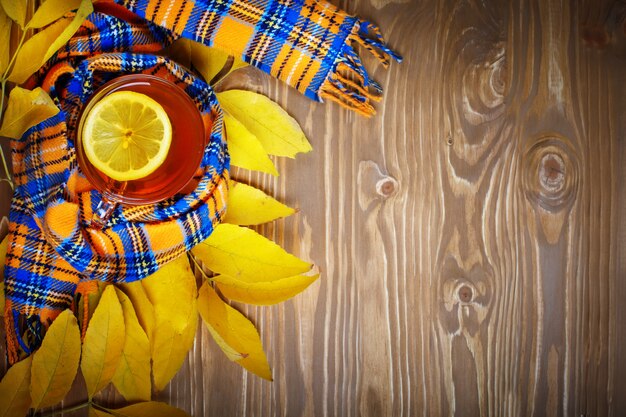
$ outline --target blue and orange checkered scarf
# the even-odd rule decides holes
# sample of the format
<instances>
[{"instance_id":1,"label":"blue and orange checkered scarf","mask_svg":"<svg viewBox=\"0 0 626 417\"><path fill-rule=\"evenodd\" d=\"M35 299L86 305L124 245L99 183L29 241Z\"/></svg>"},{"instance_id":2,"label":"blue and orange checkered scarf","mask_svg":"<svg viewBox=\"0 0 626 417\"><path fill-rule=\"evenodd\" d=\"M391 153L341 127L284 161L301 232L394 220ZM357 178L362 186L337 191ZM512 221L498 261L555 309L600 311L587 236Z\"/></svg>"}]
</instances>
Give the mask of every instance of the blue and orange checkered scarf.
<instances>
[{"instance_id":1,"label":"blue and orange checkered scarf","mask_svg":"<svg viewBox=\"0 0 626 417\"><path fill-rule=\"evenodd\" d=\"M223 135L222 113L213 90L205 82L174 62L158 55L159 51L182 36L226 51L287 83L314 100L330 99L364 115L373 115L372 101L380 97L381 88L368 77L354 49L357 43L374 53L386 67L389 56L400 60L384 43L377 28L345 13L325 1L302 0L117 0L97 3L95 9L71 40L36 74L27 82L26 87L42 86L62 110L55 116L28 130L21 139L12 141L12 151L15 191L12 202L5 273L6 308L5 313L9 359L14 362L40 345L44 330L61 311L72 305L76 294L90 291L96 279L108 282L130 282L146 277L208 237L222 218L226 209L229 159ZM81 107L99 86L121 74L146 73L168 79L184 89L195 102L203 117L210 140L197 176L198 184L194 190L155 205L117 207L107 227L101 230L91 227L90 219L101 198L86 180L77 165L73 139Z\"/></svg>"}]
</instances>

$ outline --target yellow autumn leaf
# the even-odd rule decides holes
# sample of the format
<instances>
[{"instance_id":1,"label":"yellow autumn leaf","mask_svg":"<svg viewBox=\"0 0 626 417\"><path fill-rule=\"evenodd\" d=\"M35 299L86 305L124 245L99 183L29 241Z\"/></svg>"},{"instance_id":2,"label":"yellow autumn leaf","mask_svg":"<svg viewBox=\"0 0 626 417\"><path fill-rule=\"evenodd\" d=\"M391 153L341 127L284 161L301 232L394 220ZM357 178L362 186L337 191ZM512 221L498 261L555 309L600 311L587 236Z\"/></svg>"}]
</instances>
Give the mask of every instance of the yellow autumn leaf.
<instances>
[{"instance_id":1,"label":"yellow autumn leaf","mask_svg":"<svg viewBox=\"0 0 626 417\"><path fill-rule=\"evenodd\" d=\"M257 188L241 183L234 181L230 181L229 185L228 210L223 222L239 225L257 225L292 215L295 210L281 203Z\"/></svg>"},{"instance_id":2,"label":"yellow autumn leaf","mask_svg":"<svg viewBox=\"0 0 626 417\"><path fill-rule=\"evenodd\" d=\"M10 38L12 22L11 20L4 11L2 7L0 7L0 39L3 39L5 41L0 42L0 77L4 74L9 62Z\"/></svg>"},{"instance_id":3,"label":"yellow autumn leaf","mask_svg":"<svg viewBox=\"0 0 626 417\"><path fill-rule=\"evenodd\" d=\"M269 154L294 158L297 153L312 151L311 146L297 121L277 104L265 96L250 91L240 90L229 90L217 94L218 101L226 111L244 125L251 133L255 135Z\"/></svg>"},{"instance_id":4,"label":"yellow autumn leaf","mask_svg":"<svg viewBox=\"0 0 626 417\"><path fill-rule=\"evenodd\" d=\"M198 308L201 316L209 331L230 360L233 360L249 371L265 379L272 380L271 372L258 332L252 323L238 311L227 304L219 297L213 288L205 281L200 290L198 300Z\"/></svg>"},{"instance_id":5,"label":"yellow autumn leaf","mask_svg":"<svg viewBox=\"0 0 626 417\"><path fill-rule=\"evenodd\" d=\"M154 307L151 303L141 282L141 280L126 284L121 284L120 287L125 294L130 298L139 321L149 340L151 341L155 325L155 314Z\"/></svg>"},{"instance_id":6,"label":"yellow autumn leaf","mask_svg":"<svg viewBox=\"0 0 626 417\"><path fill-rule=\"evenodd\" d=\"M12 70L8 79L18 84L22 83L32 74L37 70L60 48L64 45L78 29L86 18L93 10L93 8L91 0L81 0L80 4L76 13L73 17L61 18L36 34L23 44L19 50Z\"/></svg>"},{"instance_id":7,"label":"yellow autumn leaf","mask_svg":"<svg viewBox=\"0 0 626 417\"><path fill-rule=\"evenodd\" d=\"M195 276L191 269L186 253L175 260L161 267L158 271L141 281L143 287L149 300L154 307L156 322L167 320L171 322L176 330L181 331L186 327L193 312L192 301L197 298L197 289Z\"/></svg>"},{"instance_id":8,"label":"yellow autumn leaf","mask_svg":"<svg viewBox=\"0 0 626 417\"><path fill-rule=\"evenodd\" d=\"M89 322L83 344L81 366L81 370L86 382L88 398L91 398L111 381L121 359L125 336L124 318L121 306L116 294L114 286L110 285L105 288L94 313Z\"/></svg>"},{"instance_id":9,"label":"yellow autumn leaf","mask_svg":"<svg viewBox=\"0 0 626 417\"><path fill-rule=\"evenodd\" d=\"M272 305L286 300L301 292L319 277L319 273L314 275L300 275L267 282L263 281L253 283L241 281L226 275L219 275L212 278L217 284L217 286L222 294L229 299L255 305Z\"/></svg>"},{"instance_id":10,"label":"yellow autumn leaf","mask_svg":"<svg viewBox=\"0 0 626 417\"><path fill-rule=\"evenodd\" d=\"M30 391L29 390L31 371L32 355L13 365L0 382L0 417L17 417L26 416L31 403Z\"/></svg>"},{"instance_id":11,"label":"yellow autumn leaf","mask_svg":"<svg viewBox=\"0 0 626 417\"><path fill-rule=\"evenodd\" d=\"M186 38L180 38L161 52L166 56L172 59L178 63L188 68L194 68L203 78L209 84L227 65L229 61L229 55L220 50ZM238 58L234 58L230 68L220 79L237 69L247 66L245 62Z\"/></svg>"},{"instance_id":12,"label":"yellow autumn leaf","mask_svg":"<svg viewBox=\"0 0 626 417\"><path fill-rule=\"evenodd\" d=\"M154 387L158 390L162 390L181 367L194 340L197 328L197 306L196 301L197 295L196 278L190 268L188 258L184 255L164 266L154 274L141 281L149 300L154 307L155 317L155 325L151 337L151 353L153 364Z\"/></svg>"},{"instance_id":13,"label":"yellow autumn leaf","mask_svg":"<svg viewBox=\"0 0 626 417\"><path fill-rule=\"evenodd\" d=\"M120 290L116 288L116 292L123 311L125 328L125 335L124 346L121 359L112 381L115 387L126 400L130 402L139 401L148 401L151 397L151 383L150 344L147 336L139 323L130 298Z\"/></svg>"},{"instance_id":14,"label":"yellow autumn leaf","mask_svg":"<svg viewBox=\"0 0 626 417\"><path fill-rule=\"evenodd\" d=\"M310 270L312 265L288 253L278 245L249 228L224 223L217 226L209 238L192 249L194 255L205 263L208 268L217 273L228 275L246 282L254 282L260 280L270 281L303 273Z\"/></svg>"},{"instance_id":15,"label":"yellow autumn leaf","mask_svg":"<svg viewBox=\"0 0 626 417\"><path fill-rule=\"evenodd\" d=\"M42 88L38 87L31 91L16 86L10 93L7 109L4 115L2 125L0 129L0 136L4 136L16 139L21 138L25 131L31 127L57 114L59 110L47 93Z\"/></svg>"},{"instance_id":16,"label":"yellow autumn leaf","mask_svg":"<svg viewBox=\"0 0 626 417\"><path fill-rule=\"evenodd\" d=\"M193 65L208 83L215 84L237 69L249 65L237 57L231 57L232 65L219 78L215 79L227 66L229 62L229 54L219 49L207 46L201 43L191 41L191 61Z\"/></svg>"},{"instance_id":17,"label":"yellow autumn leaf","mask_svg":"<svg viewBox=\"0 0 626 417\"><path fill-rule=\"evenodd\" d=\"M189 40L191 53L191 62L193 66L203 77L206 82L210 83L216 75L220 73L225 66L228 60L228 54L225 53L215 48L209 47L203 44Z\"/></svg>"},{"instance_id":18,"label":"yellow autumn leaf","mask_svg":"<svg viewBox=\"0 0 626 417\"><path fill-rule=\"evenodd\" d=\"M189 351L193 345L197 329L198 319L196 300L193 304L194 313L186 327L180 331L175 330L171 322L167 321L158 322L155 331L152 350L153 370L154 386L157 391L162 391L180 369L186 358Z\"/></svg>"},{"instance_id":19,"label":"yellow autumn leaf","mask_svg":"<svg viewBox=\"0 0 626 417\"><path fill-rule=\"evenodd\" d=\"M119 417L190 417L187 413L177 408L162 402L151 401L149 402L142 402L122 408L110 410L114 416Z\"/></svg>"},{"instance_id":20,"label":"yellow autumn leaf","mask_svg":"<svg viewBox=\"0 0 626 417\"><path fill-rule=\"evenodd\" d=\"M225 112L224 120L226 131L226 137L232 165L251 170L268 173L275 176L279 175L278 171L258 139L240 122Z\"/></svg>"},{"instance_id":21,"label":"yellow autumn leaf","mask_svg":"<svg viewBox=\"0 0 626 417\"><path fill-rule=\"evenodd\" d=\"M41 5L27 24L27 28L41 28L49 24L62 17L69 12L78 8L81 4L81 0L46 0Z\"/></svg>"},{"instance_id":22,"label":"yellow autumn leaf","mask_svg":"<svg viewBox=\"0 0 626 417\"><path fill-rule=\"evenodd\" d=\"M0 0L0 3L6 14L21 27L24 27L26 15L28 0Z\"/></svg>"},{"instance_id":23,"label":"yellow autumn leaf","mask_svg":"<svg viewBox=\"0 0 626 417\"><path fill-rule=\"evenodd\" d=\"M31 373L30 391L32 400L32 407L36 409L52 406L61 401L69 391L77 373L81 351L80 333L76 319L70 310L65 310L56 318L49 328L38 351L34 353L32 362Z\"/></svg>"}]
</instances>

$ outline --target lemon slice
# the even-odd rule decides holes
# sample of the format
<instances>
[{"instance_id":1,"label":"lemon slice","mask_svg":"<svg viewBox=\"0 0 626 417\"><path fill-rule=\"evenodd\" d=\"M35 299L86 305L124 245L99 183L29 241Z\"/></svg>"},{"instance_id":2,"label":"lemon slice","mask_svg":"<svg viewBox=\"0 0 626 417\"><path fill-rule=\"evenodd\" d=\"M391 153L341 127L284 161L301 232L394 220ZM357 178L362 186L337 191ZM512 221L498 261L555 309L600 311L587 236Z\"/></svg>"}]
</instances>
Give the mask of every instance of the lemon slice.
<instances>
[{"instance_id":1,"label":"lemon slice","mask_svg":"<svg viewBox=\"0 0 626 417\"><path fill-rule=\"evenodd\" d=\"M142 178L154 172L166 159L172 140L172 126L167 114L160 104L145 94L129 91L118 91L105 97L92 107L85 120L82 135L82 143L85 155L92 165L109 177L119 181L128 181Z\"/></svg>"}]
</instances>

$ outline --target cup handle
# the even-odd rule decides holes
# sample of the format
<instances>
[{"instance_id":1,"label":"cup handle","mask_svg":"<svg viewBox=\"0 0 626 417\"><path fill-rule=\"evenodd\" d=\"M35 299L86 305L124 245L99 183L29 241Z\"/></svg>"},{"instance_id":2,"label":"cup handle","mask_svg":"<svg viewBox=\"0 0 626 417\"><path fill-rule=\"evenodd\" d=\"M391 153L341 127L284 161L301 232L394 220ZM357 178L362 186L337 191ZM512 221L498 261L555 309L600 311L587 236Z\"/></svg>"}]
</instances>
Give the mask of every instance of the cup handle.
<instances>
[{"instance_id":1,"label":"cup handle","mask_svg":"<svg viewBox=\"0 0 626 417\"><path fill-rule=\"evenodd\" d=\"M91 227L97 230L101 230L107 223L110 217L117 206L117 203L109 201L104 196L93 213L91 221Z\"/></svg>"}]
</instances>

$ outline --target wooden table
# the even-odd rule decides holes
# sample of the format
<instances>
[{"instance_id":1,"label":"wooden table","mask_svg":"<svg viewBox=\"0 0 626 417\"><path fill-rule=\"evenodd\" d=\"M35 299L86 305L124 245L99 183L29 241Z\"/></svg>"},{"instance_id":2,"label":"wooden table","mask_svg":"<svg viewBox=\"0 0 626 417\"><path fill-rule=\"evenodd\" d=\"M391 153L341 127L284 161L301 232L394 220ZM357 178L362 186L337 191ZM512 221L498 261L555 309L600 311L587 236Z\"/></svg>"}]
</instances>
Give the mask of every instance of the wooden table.
<instances>
[{"instance_id":1,"label":"wooden table","mask_svg":"<svg viewBox=\"0 0 626 417\"><path fill-rule=\"evenodd\" d=\"M331 104L317 104L252 69L240 74L229 83L261 92L281 103L302 125L315 150L294 160L276 159L281 176L277 178L235 171L236 178L251 182L301 210L296 216L259 229L289 250L319 265L322 278L294 300L273 307L241 308L259 327L273 371L273 384L246 373L225 358L202 327L184 369L158 397L197 416L626 416L626 162L626 3L622 1L480 1L354 0L339 5L379 24L391 45L404 56L404 62L385 71L369 56L364 62L386 89L376 117L367 120Z\"/></svg>"}]
</instances>

